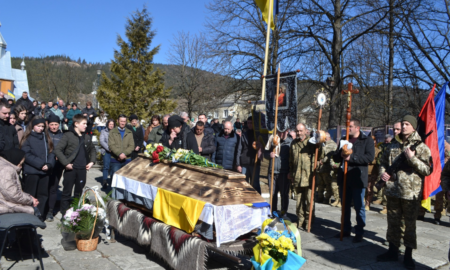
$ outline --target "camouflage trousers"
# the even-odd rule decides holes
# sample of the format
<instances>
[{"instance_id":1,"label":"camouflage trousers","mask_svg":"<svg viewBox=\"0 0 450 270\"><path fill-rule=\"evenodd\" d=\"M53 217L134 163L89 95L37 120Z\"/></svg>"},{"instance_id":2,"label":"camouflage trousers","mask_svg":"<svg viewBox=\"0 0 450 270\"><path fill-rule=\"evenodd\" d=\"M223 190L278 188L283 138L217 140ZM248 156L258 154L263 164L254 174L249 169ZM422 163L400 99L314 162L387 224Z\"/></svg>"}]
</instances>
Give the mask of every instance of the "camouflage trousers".
<instances>
[{"instance_id":1,"label":"camouflage trousers","mask_svg":"<svg viewBox=\"0 0 450 270\"><path fill-rule=\"evenodd\" d=\"M404 242L404 246L414 249L417 249L416 221L419 208L421 201L419 200L407 200L389 196L387 199L387 219L388 223L387 236L386 235L387 241L395 245L395 246L400 247L400 241L402 237L402 228L404 225L404 233L403 238Z\"/></svg>"},{"instance_id":2,"label":"camouflage trousers","mask_svg":"<svg viewBox=\"0 0 450 270\"><path fill-rule=\"evenodd\" d=\"M310 207L312 190L311 187L297 187L295 188L297 196L296 207L296 213L298 217L298 226L308 226L309 217L310 213L309 212ZM312 222L311 220L312 224L314 222L315 214L314 216L315 208L313 204Z\"/></svg>"},{"instance_id":3,"label":"camouflage trousers","mask_svg":"<svg viewBox=\"0 0 450 270\"><path fill-rule=\"evenodd\" d=\"M382 205L386 206L386 200L387 200L385 195L384 192L385 188L384 187L380 190L377 190L377 200L381 200L382 201Z\"/></svg>"},{"instance_id":4,"label":"camouflage trousers","mask_svg":"<svg viewBox=\"0 0 450 270\"><path fill-rule=\"evenodd\" d=\"M370 203L372 203L374 191L374 185L376 184L377 174L372 174L368 176L368 185L366 190L365 199L365 203L366 205L370 205Z\"/></svg>"},{"instance_id":5,"label":"camouflage trousers","mask_svg":"<svg viewBox=\"0 0 450 270\"><path fill-rule=\"evenodd\" d=\"M444 210L445 198L445 193L443 190L435 195L434 208L435 211L434 218L440 220L442 215L442 211ZM420 207L418 216L424 216L426 212L426 209L422 207Z\"/></svg>"},{"instance_id":6,"label":"camouflage trousers","mask_svg":"<svg viewBox=\"0 0 450 270\"><path fill-rule=\"evenodd\" d=\"M321 202L324 197L327 201L331 196L332 194L331 183L331 177L329 173L316 173L316 182L318 195L317 197L317 201ZM324 196L324 192L326 192L325 194Z\"/></svg>"}]
</instances>

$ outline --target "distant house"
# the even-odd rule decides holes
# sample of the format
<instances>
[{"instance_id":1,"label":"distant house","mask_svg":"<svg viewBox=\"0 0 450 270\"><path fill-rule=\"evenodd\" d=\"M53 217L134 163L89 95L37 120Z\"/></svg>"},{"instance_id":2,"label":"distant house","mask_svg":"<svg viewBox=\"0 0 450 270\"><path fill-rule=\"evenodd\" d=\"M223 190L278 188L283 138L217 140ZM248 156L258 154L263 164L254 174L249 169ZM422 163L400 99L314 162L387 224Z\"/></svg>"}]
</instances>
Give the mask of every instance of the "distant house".
<instances>
[{"instance_id":1,"label":"distant house","mask_svg":"<svg viewBox=\"0 0 450 270\"><path fill-rule=\"evenodd\" d=\"M0 90L6 95L8 94L8 90L12 92L15 96L16 100L21 97L22 93L25 91L29 93L27 74L24 61L22 61L21 65L21 69L13 69L11 65L11 54L8 50L6 52L7 44L0 32Z\"/></svg>"}]
</instances>

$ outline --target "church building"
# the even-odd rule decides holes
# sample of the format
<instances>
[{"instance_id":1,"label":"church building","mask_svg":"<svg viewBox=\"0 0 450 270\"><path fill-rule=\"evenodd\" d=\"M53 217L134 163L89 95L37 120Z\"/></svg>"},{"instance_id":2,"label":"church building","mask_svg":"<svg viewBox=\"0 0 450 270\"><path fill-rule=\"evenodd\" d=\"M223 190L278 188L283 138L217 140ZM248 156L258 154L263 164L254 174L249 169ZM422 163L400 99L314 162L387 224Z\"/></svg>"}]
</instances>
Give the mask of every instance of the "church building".
<instances>
[{"instance_id":1,"label":"church building","mask_svg":"<svg viewBox=\"0 0 450 270\"><path fill-rule=\"evenodd\" d=\"M8 91L14 94L16 100L20 98L25 91L29 93L28 81L27 77L27 73L25 69L25 63L23 60L21 64L21 69L13 69L11 65L11 54L8 50L6 52L7 44L1 33L0 34L0 90L5 94L5 98L12 95L8 95Z\"/></svg>"}]
</instances>

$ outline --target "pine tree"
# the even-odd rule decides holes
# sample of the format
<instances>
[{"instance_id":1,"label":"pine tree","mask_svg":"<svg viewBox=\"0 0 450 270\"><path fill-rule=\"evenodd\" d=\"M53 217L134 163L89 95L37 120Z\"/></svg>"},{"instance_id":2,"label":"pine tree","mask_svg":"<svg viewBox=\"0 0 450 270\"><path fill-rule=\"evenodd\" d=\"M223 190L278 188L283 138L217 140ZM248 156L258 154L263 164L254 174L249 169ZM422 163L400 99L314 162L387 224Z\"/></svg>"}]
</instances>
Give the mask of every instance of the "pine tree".
<instances>
[{"instance_id":1,"label":"pine tree","mask_svg":"<svg viewBox=\"0 0 450 270\"><path fill-rule=\"evenodd\" d=\"M120 114L124 114L128 116L133 113L137 115L140 119L144 119L148 120L153 114L164 114L172 112L177 104L169 99L171 88L165 89L163 74L159 69L153 70L153 57L159 52L159 46L150 49L151 42L155 35L155 32L151 30L152 19L145 8L141 11L137 11L127 20L126 31L126 36L129 41L124 41L119 35L117 41L121 51L115 50L114 55L115 59L111 61L111 78L108 78L105 73L102 73L102 81L98 91L97 97L101 106L113 119L117 119Z\"/></svg>"}]
</instances>

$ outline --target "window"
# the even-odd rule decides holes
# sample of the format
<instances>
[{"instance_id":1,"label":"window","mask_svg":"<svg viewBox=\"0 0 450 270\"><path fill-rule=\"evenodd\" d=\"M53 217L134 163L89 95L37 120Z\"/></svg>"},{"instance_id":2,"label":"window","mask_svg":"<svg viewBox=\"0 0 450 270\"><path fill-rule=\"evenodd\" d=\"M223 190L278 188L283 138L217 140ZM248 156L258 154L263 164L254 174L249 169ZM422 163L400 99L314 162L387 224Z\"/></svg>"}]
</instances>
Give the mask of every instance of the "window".
<instances>
[{"instance_id":1,"label":"window","mask_svg":"<svg viewBox=\"0 0 450 270\"><path fill-rule=\"evenodd\" d=\"M216 110L214 113L214 117L213 115L214 118L219 118L219 114Z\"/></svg>"},{"instance_id":2,"label":"window","mask_svg":"<svg viewBox=\"0 0 450 270\"><path fill-rule=\"evenodd\" d=\"M229 110L223 110L223 116L224 118L228 117L229 112L227 111Z\"/></svg>"}]
</instances>

